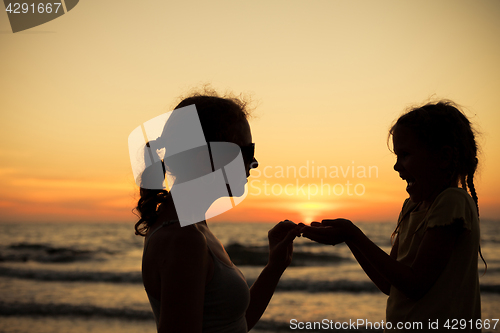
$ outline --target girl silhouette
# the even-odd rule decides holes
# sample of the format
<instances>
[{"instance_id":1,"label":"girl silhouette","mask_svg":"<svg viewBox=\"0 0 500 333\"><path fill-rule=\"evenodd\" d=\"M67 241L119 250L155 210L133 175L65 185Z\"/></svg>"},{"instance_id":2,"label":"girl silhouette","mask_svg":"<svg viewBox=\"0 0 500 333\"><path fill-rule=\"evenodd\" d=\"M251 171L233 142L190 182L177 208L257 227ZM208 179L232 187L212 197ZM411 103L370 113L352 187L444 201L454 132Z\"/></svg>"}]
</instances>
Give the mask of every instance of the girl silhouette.
<instances>
[{"instance_id":1,"label":"girl silhouette","mask_svg":"<svg viewBox=\"0 0 500 333\"><path fill-rule=\"evenodd\" d=\"M393 237L394 242L389 256L369 239L350 221L345 219L327 220L302 227L303 236L321 243L334 245L342 242L346 243L362 268L381 291L388 295L386 314L387 323L386 331L411 331L403 325L421 322L425 332L430 322L437 323L440 332L457 321L467 322L465 331L472 332L480 331L475 321L481 319L480 295L478 278L479 224L478 200L473 180L478 162L477 149L474 132L468 119L452 102L444 101L413 109L400 117L389 131L397 161L394 168L407 183L406 190L410 196L404 202Z\"/></svg>"}]
</instances>

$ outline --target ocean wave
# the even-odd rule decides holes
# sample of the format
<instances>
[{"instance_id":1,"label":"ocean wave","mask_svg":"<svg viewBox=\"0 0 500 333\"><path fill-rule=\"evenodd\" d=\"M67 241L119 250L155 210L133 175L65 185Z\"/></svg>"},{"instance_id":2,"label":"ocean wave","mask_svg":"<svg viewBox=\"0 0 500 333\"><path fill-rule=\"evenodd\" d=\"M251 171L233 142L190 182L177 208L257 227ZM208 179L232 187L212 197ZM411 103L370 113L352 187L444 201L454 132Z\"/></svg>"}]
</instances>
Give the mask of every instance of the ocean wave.
<instances>
[{"instance_id":1,"label":"ocean wave","mask_svg":"<svg viewBox=\"0 0 500 333\"><path fill-rule=\"evenodd\" d=\"M142 277L141 272L103 272L81 271L74 271L46 270L38 269L34 270L30 269L21 269L4 267L0 267L0 276L17 278L44 281L62 281L73 282L77 281L90 282L101 282L124 283L142 283Z\"/></svg>"},{"instance_id":2,"label":"ocean wave","mask_svg":"<svg viewBox=\"0 0 500 333\"><path fill-rule=\"evenodd\" d=\"M140 272L106 272L64 271L42 270L19 269L0 267L0 276L33 280L44 281L75 282L77 281L86 282L132 283L142 283L142 277ZM378 290L373 283L366 281L337 280L333 281L315 281L295 279L282 279L275 290L280 291L286 291L321 292L375 292ZM246 279L250 287L255 281L255 279Z\"/></svg>"},{"instance_id":3,"label":"ocean wave","mask_svg":"<svg viewBox=\"0 0 500 333\"><path fill-rule=\"evenodd\" d=\"M11 278L27 279L41 281L77 282L75 281L88 282L127 283L142 284L142 279L141 272L100 272L82 271L36 270L2 267L0 266L0 276ZM370 293L378 291L377 287L370 281L362 281L346 280L342 279L330 281L297 279L282 279L279 283L276 289L279 292L292 292L297 291L313 293L324 292ZM490 284L481 284L481 292L487 293L500 294L500 285ZM249 287L254 283L255 279L247 279Z\"/></svg>"},{"instance_id":4,"label":"ocean wave","mask_svg":"<svg viewBox=\"0 0 500 333\"><path fill-rule=\"evenodd\" d=\"M116 318L122 320L143 320L154 321L154 317L151 310L146 310L119 308L107 308L89 305L53 304L7 302L0 301L0 316L6 317L9 316L44 317L62 317L66 316L75 317L91 317ZM259 320L254 328L260 330L276 332L284 332L290 330L290 322L283 322L271 320ZM342 332L383 332L380 330L366 330L346 329ZM304 332L319 332L316 330L300 329Z\"/></svg>"},{"instance_id":5,"label":"ocean wave","mask_svg":"<svg viewBox=\"0 0 500 333\"><path fill-rule=\"evenodd\" d=\"M95 252L93 251L70 248L58 247L54 247L42 244L19 243L17 244L13 244L0 250L0 262L26 262L28 261L58 263L67 263L81 261L87 261L95 258Z\"/></svg>"},{"instance_id":6,"label":"ocean wave","mask_svg":"<svg viewBox=\"0 0 500 333\"><path fill-rule=\"evenodd\" d=\"M39 243L17 243L6 247L0 247L0 262L27 262L52 263L69 263L96 260L107 260L103 255L112 255L117 253L101 249L98 251L81 249L74 247L55 247ZM226 246L226 250L234 264L238 266L265 266L268 261L268 246L249 246L238 243L233 243ZM334 265L345 260L351 260L334 254L316 253L305 251L295 251L293 260L291 266L299 267L302 266L315 266Z\"/></svg>"},{"instance_id":7,"label":"ocean wave","mask_svg":"<svg viewBox=\"0 0 500 333\"><path fill-rule=\"evenodd\" d=\"M500 292L500 285L482 284L480 286L481 293L490 293L499 294Z\"/></svg>"},{"instance_id":8,"label":"ocean wave","mask_svg":"<svg viewBox=\"0 0 500 333\"><path fill-rule=\"evenodd\" d=\"M155 319L151 311L119 308L107 308L90 305L53 304L26 303L12 302L6 302L0 301L0 316L93 316L112 317L136 319Z\"/></svg>"},{"instance_id":9,"label":"ocean wave","mask_svg":"<svg viewBox=\"0 0 500 333\"><path fill-rule=\"evenodd\" d=\"M141 272L100 272L82 271L36 270L0 267L0 276L6 277L44 281L74 282L78 281L85 282L133 283L138 283L142 284L142 277ZM275 290L280 291L294 291L317 292L373 292L377 290L373 283L366 281L353 281L347 280L325 281L317 281L294 279L282 279ZM255 279L247 279L249 287L254 283Z\"/></svg>"},{"instance_id":10,"label":"ocean wave","mask_svg":"<svg viewBox=\"0 0 500 333\"><path fill-rule=\"evenodd\" d=\"M233 243L225 247L225 248L233 263L238 266L264 266L267 264L269 255L268 246L247 246L237 243ZM312 266L321 265L321 266L338 264L340 262L348 259L336 255L330 254L316 253L295 251L293 254L293 259L291 265L296 267L305 266Z\"/></svg>"},{"instance_id":11,"label":"ocean wave","mask_svg":"<svg viewBox=\"0 0 500 333\"><path fill-rule=\"evenodd\" d=\"M318 281L296 280L283 280L279 282L277 290L282 291L302 291L311 293L324 292L348 292L352 293L369 292L379 292L378 288L373 283L369 281L333 280L335 281Z\"/></svg>"}]
</instances>

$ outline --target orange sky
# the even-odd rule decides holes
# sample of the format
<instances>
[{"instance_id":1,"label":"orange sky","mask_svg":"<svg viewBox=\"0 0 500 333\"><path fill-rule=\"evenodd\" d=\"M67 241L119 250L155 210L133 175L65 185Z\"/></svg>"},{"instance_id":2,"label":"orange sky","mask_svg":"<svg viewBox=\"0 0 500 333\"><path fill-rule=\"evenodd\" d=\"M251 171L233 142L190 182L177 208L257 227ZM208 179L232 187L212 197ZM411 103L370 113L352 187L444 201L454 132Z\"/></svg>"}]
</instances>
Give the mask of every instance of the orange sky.
<instances>
[{"instance_id":1,"label":"orange sky","mask_svg":"<svg viewBox=\"0 0 500 333\"><path fill-rule=\"evenodd\" d=\"M467 1L251 1L172 2L154 1L143 3L109 0L105 1L81 1L70 13L40 26L13 35L5 12L0 13L0 202L0 221L57 221L134 222L132 211L137 195L128 155L127 139L130 132L142 123L173 108L178 97L191 88L208 83L221 92L227 90L251 95L256 107L251 123L259 169L252 172L247 198L234 209L217 217L216 221L246 221L275 222L286 218L301 221L342 216L357 221L394 221L406 196L405 184L392 169L394 157L386 145L387 129L407 106L424 103L430 98L448 98L464 106L467 114L482 133L479 141L482 147L480 172L476 181L482 218L498 219L500 215L500 177L496 171L500 169L500 67L498 63L500 56L500 2L495 0ZM299 171L302 166L302 175L285 174L287 169ZM312 175L319 168L329 170L328 174Z\"/></svg>"}]
</instances>

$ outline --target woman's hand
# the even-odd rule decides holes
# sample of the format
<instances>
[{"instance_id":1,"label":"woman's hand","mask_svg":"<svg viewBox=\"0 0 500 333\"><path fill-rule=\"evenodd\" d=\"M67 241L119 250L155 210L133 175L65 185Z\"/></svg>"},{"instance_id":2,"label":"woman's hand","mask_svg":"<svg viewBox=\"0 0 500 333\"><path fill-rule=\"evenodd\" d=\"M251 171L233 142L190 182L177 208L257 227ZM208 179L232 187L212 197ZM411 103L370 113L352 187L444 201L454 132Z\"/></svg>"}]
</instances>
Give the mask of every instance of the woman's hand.
<instances>
[{"instance_id":1,"label":"woman's hand","mask_svg":"<svg viewBox=\"0 0 500 333\"><path fill-rule=\"evenodd\" d=\"M356 227L354 225L350 220L344 219L335 219L333 220L322 220L322 222L312 222L310 226L301 225L299 231L303 236L319 243L333 245L349 241L353 238L354 232Z\"/></svg>"},{"instance_id":2,"label":"woman's hand","mask_svg":"<svg viewBox=\"0 0 500 333\"><path fill-rule=\"evenodd\" d=\"M299 226L290 221L286 220L279 223L268 232L269 246L270 251L268 263L259 276L250 288L250 303L246 313L246 317L248 330L252 329L264 312L270 301L281 276L289 264L291 263L293 250L293 241L299 234Z\"/></svg>"},{"instance_id":3,"label":"woman's hand","mask_svg":"<svg viewBox=\"0 0 500 333\"><path fill-rule=\"evenodd\" d=\"M268 266L270 266L284 271L288 266L291 263L293 251L293 241L299 234L299 227L291 221L286 220L279 223L268 232L269 247L270 253Z\"/></svg>"}]
</instances>

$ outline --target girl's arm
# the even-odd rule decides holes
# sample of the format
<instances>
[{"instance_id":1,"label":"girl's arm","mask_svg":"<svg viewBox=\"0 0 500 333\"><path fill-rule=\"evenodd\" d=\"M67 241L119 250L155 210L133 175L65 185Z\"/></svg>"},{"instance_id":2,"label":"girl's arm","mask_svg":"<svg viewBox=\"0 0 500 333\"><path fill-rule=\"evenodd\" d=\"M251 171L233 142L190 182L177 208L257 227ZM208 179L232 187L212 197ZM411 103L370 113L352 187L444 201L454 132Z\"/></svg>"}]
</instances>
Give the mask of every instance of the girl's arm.
<instances>
[{"instance_id":1,"label":"girl's arm","mask_svg":"<svg viewBox=\"0 0 500 333\"><path fill-rule=\"evenodd\" d=\"M281 276L287 267L291 262L293 250L293 241L298 234L298 230L296 224L290 221L285 221L278 224L268 232L270 253L269 257L269 261L259 276L250 288L250 303L246 313L247 326L249 331L258 322L268 305L270 301Z\"/></svg>"},{"instance_id":2,"label":"girl's arm","mask_svg":"<svg viewBox=\"0 0 500 333\"><path fill-rule=\"evenodd\" d=\"M169 242L163 242L155 251L163 260L157 264L160 265L159 276L161 280L161 310L160 314L158 332L162 333L187 332L202 332L203 309L206 279L209 269L210 256L207 249L207 242L205 236L194 227L188 226L176 230L176 236Z\"/></svg>"},{"instance_id":3,"label":"girl's arm","mask_svg":"<svg viewBox=\"0 0 500 333\"><path fill-rule=\"evenodd\" d=\"M423 238L414 261L410 266L401 263L386 253L375 244L358 228L350 220L338 219L336 220L324 220L321 227L303 227L302 231L304 236L321 243L334 245L346 241L356 252L356 258L362 258L360 264L368 269L370 277L374 276L377 284L384 280L402 292L406 297L417 300L427 293L443 271L451 255L457 237L461 230L454 225L435 227L427 230ZM388 286L383 286L385 292Z\"/></svg>"},{"instance_id":4,"label":"girl's arm","mask_svg":"<svg viewBox=\"0 0 500 333\"><path fill-rule=\"evenodd\" d=\"M372 264L355 245L352 241L347 241L346 243L349 248L356 259L364 271L367 275L384 294L389 295L391 285L389 281L382 275L378 271ZM396 240L392 247L390 257L396 260L397 256L397 250L399 242L399 238L396 238Z\"/></svg>"}]
</instances>

